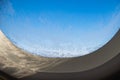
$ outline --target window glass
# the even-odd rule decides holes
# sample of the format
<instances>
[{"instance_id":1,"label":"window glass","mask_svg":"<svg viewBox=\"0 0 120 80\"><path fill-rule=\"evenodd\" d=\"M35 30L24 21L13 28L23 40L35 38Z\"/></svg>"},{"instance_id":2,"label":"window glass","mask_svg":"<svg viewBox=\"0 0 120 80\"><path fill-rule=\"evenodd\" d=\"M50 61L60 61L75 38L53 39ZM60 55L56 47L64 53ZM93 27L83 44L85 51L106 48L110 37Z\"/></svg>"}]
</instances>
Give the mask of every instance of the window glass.
<instances>
[{"instance_id":1,"label":"window glass","mask_svg":"<svg viewBox=\"0 0 120 80\"><path fill-rule=\"evenodd\" d=\"M8 37L13 44L22 49L27 51L32 54L38 55L46 57L76 57L81 56L92 53L94 51L95 51L105 45L115 34L119 29L120 23L120 10L119 5L120 1L118 0L8 0L1 0L0 3L0 28L3 33Z\"/></svg>"}]
</instances>

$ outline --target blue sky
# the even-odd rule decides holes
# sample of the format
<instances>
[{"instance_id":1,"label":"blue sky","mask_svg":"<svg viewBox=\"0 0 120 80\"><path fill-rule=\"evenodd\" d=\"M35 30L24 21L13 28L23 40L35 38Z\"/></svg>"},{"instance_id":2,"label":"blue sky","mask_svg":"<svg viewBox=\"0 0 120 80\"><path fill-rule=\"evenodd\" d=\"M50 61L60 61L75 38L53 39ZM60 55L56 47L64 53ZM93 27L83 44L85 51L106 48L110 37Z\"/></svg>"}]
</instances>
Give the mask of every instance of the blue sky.
<instances>
[{"instance_id":1,"label":"blue sky","mask_svg":"<svg viewBox=\"0 0 120 80\"><path fill-rule=\"evenodd\" d=\"M70 57L81 56L89 53L97 49L107 43L119 29L120 17L120 1L118 0L3 0L1 7L0 14L1 19L0 20L1 21L0 28L8 37L12 42L19 47L32 53L34 53L42 56L53 57Z\"/></svg>"}]
</instances>

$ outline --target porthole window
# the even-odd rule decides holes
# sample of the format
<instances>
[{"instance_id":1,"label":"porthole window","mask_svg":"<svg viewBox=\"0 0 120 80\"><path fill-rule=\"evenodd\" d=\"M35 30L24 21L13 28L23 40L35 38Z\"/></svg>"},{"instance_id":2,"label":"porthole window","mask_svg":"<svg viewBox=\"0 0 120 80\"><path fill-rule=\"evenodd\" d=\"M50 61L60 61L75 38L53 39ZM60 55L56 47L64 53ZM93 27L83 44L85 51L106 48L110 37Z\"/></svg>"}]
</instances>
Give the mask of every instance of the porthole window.
<instances>
[{"instance_id":1,"label":"porthole window","mask_svg":"<svg viewBox=\"0 0 120 80\"><path fill-rule=\"evenodd\" d=\"M81 56L92 53L93 52L104 46L107 42L109 42L119 29L120 21L120 13L119 4L118 0L112 0L108 2L106 1L102 1L100 0L96 1L90 0L92 1L84 0L85 1L77 0L69 0L71 1L63 0L58 1L56 0L12 0L6 1L8 0L2 0L0 3L0 29L14 45L32 54L45 57L49 57L56 58L56 57L63 58L76 57Z\"/></svg>"}]
</instances>

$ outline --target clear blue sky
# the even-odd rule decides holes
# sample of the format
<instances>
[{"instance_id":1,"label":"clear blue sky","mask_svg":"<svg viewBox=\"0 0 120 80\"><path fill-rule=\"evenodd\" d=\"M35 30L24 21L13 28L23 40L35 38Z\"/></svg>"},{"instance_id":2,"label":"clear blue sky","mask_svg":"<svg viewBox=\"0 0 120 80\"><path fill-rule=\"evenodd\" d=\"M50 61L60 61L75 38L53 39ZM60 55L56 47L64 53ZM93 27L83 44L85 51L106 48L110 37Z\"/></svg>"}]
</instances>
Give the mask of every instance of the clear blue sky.
<instances>
[{"instance_id":1,"label":"clear blue sky","mask_svg":"<svg viewBox=\"0 0 120 80\"><path fill-rule=\"evenodd\" d=\"M1 30L5 33L12 42L21 48L26 50L32 53L38 54L43 56L52 57L68 57L81 56L89 53L97 49L107 43L113 36L117 31L119 27L120 19L120 0L3 0L0 10L0 15L1 19L0 20L1 22L0 26Z\"/></svg>"}]
</instances>

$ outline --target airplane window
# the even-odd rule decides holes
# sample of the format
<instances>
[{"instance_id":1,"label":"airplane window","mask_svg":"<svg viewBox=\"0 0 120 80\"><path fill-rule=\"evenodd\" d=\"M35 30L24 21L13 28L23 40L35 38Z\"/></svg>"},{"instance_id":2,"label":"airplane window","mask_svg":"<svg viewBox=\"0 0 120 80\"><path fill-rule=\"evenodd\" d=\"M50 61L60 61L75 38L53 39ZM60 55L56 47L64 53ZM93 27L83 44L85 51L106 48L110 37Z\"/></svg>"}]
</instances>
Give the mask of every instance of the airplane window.
<instances>
[{"instance_id":1,"label":"airplane window","mask_svg":"<svg viewBox=\"0 0 120 80\"><path fill-rule=\"evenodd\" d=\"M120 0L0 0L0 80L6 79L11 80L43 80L47 80L51 79L56 80L62 79L69 80L79 78L85 80L100 80L105 77L112 75L119 70L120 57L119 52L120 54ZM108 78L104 80L109 80Z\"/></svg>"},{"instance_id":2,"label":"airplane window","mask_svg":"<svg viewBox=\"0 0 120 80\"><path fill-rule=\"evenodd\" d=\"M119 29L120 21L120 13L119 4L118 0L110 0L109 2L105 1L97 0L99 1L87 0L88 1L84 0L83 1L79 0L59 0L61 1L53 0L8 0L10 1L5 0L1 0L0 3L0 29L7 37L12 43L23 50L24 50L32 54L41 56L45 57L49 57L56 58L56 57L63 58L76 57L81 56L92 53L94 51L95 51L103 46L108 42L109 42Z\"/></svg>"}]
</instances>

